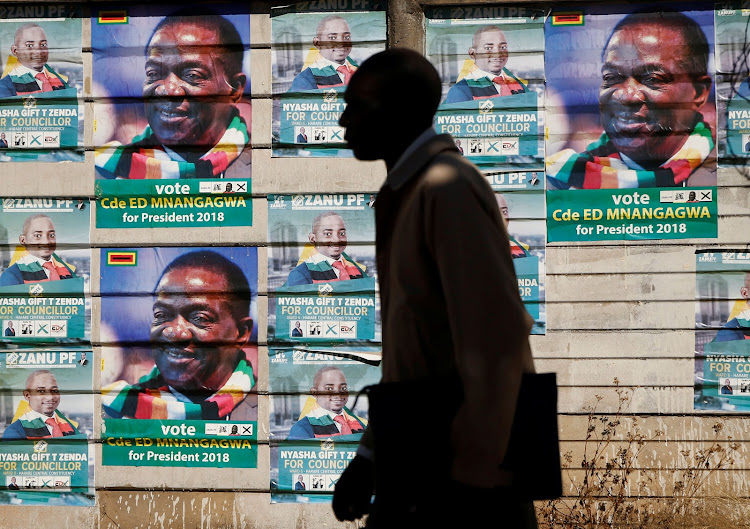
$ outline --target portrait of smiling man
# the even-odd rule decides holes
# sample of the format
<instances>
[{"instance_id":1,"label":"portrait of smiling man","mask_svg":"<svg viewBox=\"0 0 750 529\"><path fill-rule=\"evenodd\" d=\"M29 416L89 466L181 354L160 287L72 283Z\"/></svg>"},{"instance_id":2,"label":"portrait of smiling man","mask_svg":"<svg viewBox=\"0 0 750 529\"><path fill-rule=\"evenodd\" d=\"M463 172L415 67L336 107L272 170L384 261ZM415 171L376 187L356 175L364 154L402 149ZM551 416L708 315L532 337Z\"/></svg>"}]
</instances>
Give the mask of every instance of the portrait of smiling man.
<instances>
[{"instance_id":1,"label":"portrait of smiling man","mask_svg":"<svg viewBox=\"0 0 750 529\"><path fill-rule=\"evenodd\" d=\"M312 223L311 231L308 236L309 242L314 247L308 257L298 264L290 273L284 286L294 286L364 278L368 277L363 266L352 259L345 253L348 241L346 228L343 218L337 213L333 211L327 211L316 216Z\"/></svg>"},{"instance_id":2,"label":"portrait of smiling man","mask_svg":"<svg viewBox=\"0 0 750 529\"><path fill-rule=\"evenodd\" d=\"M347 21L339 15L329 15L320 20L316 29L316 35L313 39L312 44L318 50L319 54L315 61L297 75L292 82L289 92L303 91L346 86L357 67L349 56L352 49L352 35Z\"/></svg>"},{"instance_id":3,"label":"portrait of smiling man","mask_svg":"<svg viewBox=\"0 0 750 529\"><path fill-rule=\"evenodd\" d=\"M49 59L49 43L44 29L38 23L28 23L19 27L15 33L14 42L10 49L11 54L16 58L19 64L7 75L0 80L0 97L35 94L70 88L67 82L67 78L54 71L47 63Z\"/></svg>"},{"instance_id":4,"label":"portrait of smiling man","mask_svg":"<svg viewBox=\"0 0 750 529\"><path fill-rule=\"evenodd\" d=\"M476 66L472 71L450 88L444 103L454 103L512 95L527 92L526 83L515 76L505 67L509 57L509 46L504 32L497 26L485 26L478 29L473 35L472 44L468 51L468 55L474 62Z\"/></svg>"},{"instance_id":5,"label":"portrait of smiling man","mask_svg":"<svg viewBox=\"0 0 750 529\"><path fill-rule=\"evenodd\" d=\"M666 11L655 13L636 13L627 15L614 27L602 51L601 82L598 95L600 122L604 133L581 154L567 148L547 158L547 175L551 189L565 189L636 188L716 185L714 133L701 112L710 97L712 82L709 72L710 49L706 35L699 24L683 13Z\"/></svg>"},{"instance_id":6,"label":"portrait of smiling man","mask_svg":"<svg viewBox=\"0 0 750 529\"><path fill-rule=\"evenodd\" d=\"M342 370L334 366L326 366L319 369L313 377L313 385L310 389L310 394L315 402L306 406L302 416L292 427L288 436L290 440L298 439L325 438L333 436L357 434L363 433L367 422L355 415L346 406L349 396L347 380Z\"/></svg>"},{"instance_id":7,"label":"portrait of smiling man","mask_svg":"<svg viewBox=\"0 0 750 529\"><path fill-rule=\"evenodd\" d=\"M257 420L257 395L250 394L257 377L250 360L243 349L249 344L253 326L250 311L251 290L247 278L239 266L217 252L200 250L182 254L167 265L157 282L154 291L150 337L154 367L134 385L121 380L109 385L102 390L104 411L113 418L162 419Z\"/></svg>"},{"instance_id":8,"label":"portrait of smiling man","mask_svg":"<svg viewBox=\"0 0 750 529\"><path fill-rule=\"evenodd\" d=\"M45 214L35 214L28 217L24 222L21 233L18 239L24 250L18 254L16 260L0 276L0 286L7 286L69 279L77 277L75 273L75 267L63 261L55 252L57 245L57 233L52 219Z\"/></svg>"},{"instance_id":9,"label":"portrait of smiling man","mask_svg":"<svg viewBox=\"0 0 750 529\"><path fill-rule=\"evenodd\" d=\"M241 36L230 20L211 11L189 8L167 16L157 24L145 46L145 68L142 89L143 103L148 126L127 145L111 142L96 150L95 164L100 178L248 178L251 157L248 125L237 108L244 94L248 79L243 71L244 46Z\"/></svg>"}]
</instances>

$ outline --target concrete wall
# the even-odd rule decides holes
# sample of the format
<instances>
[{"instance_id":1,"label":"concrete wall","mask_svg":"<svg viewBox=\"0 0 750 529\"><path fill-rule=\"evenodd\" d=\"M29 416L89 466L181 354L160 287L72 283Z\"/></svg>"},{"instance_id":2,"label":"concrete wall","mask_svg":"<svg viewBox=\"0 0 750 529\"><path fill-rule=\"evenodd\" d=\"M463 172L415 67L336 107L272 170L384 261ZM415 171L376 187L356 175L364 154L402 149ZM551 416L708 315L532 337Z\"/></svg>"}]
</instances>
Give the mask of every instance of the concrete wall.
<instances>
[{"instance_id":1,"label":"concrete wall","mask_svg":"<svg viewBox=\"0 0 750 529\"><path fill-rule=\"evenodd\" d=\"M649 443L637 463L638 469L656 470L663 480L669 479L667 468L680 464L678 451L707 447L713 437L712 425L722 419L726 425L721 437L731 436L742 441L733 469L719 472L707 483L708 494L747 496L749 470L747 417L693 413L695 248L747 246L750 230L750 196L747 176L731 169L719 171L719 238L715 240L688 240L591 243L553 243L547 245L547 335L531 338L538 371L555 370L560 386L560 427L564 452L573 451L573 462L580 461L586 434L586 410L602 396L597 409L608 414L618 407L613 378L634 391L629 413L637 416L644 431L664 430L661 440ZM271 57L270 4L257 1L251 4L253 118L253 226L245 228L91 230L92 247L129 246L250 244L259 246L259 268L261 365L258 469L216 469L96 467L97 506L89 508L0 506L0 528L22 527L55 528L288 528L355 527L335 520L328 505L270 504L268 430L267 361L265 344L267 207L266 196L271 193L306 193L376 192L385 177L384 164L351 160L271 158ZM87 95L86 164L5 164L0 167L0 196L94 196L91 110L95 102ZM389 0L389 44L424 51L424 1ZM91 86L90 25L84 18L84 58L87 90ZM94 298L92 340L97 344L99 313L97 275L91 285ZM93 253L92 271L98 270L98 251ZM654 492L655 497L670 493L666 486Z\"/></svg>"}]
</instances>

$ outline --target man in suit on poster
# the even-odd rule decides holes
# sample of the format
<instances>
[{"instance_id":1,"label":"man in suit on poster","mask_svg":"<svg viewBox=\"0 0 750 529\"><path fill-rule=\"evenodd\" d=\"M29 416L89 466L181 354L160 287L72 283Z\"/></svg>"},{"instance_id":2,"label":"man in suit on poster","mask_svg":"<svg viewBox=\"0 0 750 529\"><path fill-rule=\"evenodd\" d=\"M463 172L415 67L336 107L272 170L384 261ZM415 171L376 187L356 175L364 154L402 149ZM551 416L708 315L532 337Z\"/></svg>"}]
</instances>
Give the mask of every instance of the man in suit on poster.
<instances>
[{"instance_id":1,"label":"man in suit on poster","mask_svg":"<svg viewBox=\"0 0 750 529\"><path fill-rule=\"evenodd\" d=\"M321 19L316 29L316 34L312 42L313 46L318 49L319 57L308 67L295 77L288 92L304 91L347 86L357 66L349 57L352 47L352 35L347 21L339 15L329 15Z\"/></svg>"},{"instance_id":2,"label":"man in suit on poster","mask_svg":"<svg viewBox=\"0 0 750 529\"><path fill-rule=\"evenodd\" d=\"M507 40L503 31L498 26L484 26L475 32L468 53L477 67L450 88L444 102L446 104L520 94L528 91L525 82L515 76L505 67L509 56Z\"/></svg>"}]
</instances>

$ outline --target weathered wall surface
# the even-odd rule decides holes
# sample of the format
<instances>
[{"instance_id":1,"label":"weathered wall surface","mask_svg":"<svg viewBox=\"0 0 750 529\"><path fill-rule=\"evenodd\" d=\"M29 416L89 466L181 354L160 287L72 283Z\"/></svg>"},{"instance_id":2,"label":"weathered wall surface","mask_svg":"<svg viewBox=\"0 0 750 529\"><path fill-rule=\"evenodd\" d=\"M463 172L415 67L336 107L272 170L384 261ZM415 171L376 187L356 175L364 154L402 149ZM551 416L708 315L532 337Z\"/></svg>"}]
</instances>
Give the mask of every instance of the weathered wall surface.
<instances>
[{"instance_id":1,"label":"weathered wall surface","mask_svg":"<svg viewBox=\"0 0 750 529\"><path fill-rule=\"evenodd\" d=\"M664 434L648 443L636 462L637 472L655 471L659 482L647 495L670 496L673 470L686 464L679 451L706 448L713 442L715 422L726 423L718 438L730 436L741 443L732 469L719 471L706 483L705 495L730 495L748 499L750 424L746 416L693 412L695 248L746 248L750 239L750 197L748 176L737 170L719 170L719 238L714 240L692 240L591 243L551 243L547 245L547 335L531 338L538 371L556 371L560 388L560 427L563 452L572 452L572 476L580 476L589 407L596 405L599 412L610 415L618 406L613 379L617 378L621 387L632 388L632 401L627 413L638 417L641 429L649 435L660 429ZM271 55L270 4L257 2L251 4L252 71L253 217L252 227L165 229L91 230L91 247L183 245L258 245L260 349L259 457L257 469L103 467L100 463L101 446L97 447L96 485L97 505L89 508L1 506L0 527L75 528L290 528L355 527L335 521L329 505L271 504L269 490L269 411L265 323L267 306L266 293L267 194L279 193L321 193L376 192L385 177L384 164L335 159L271 158ZM0 196L57 197L94 197L92 122L90 24L84 19L84 61L86 77L86 162L82 164L3 164L0 168ZM424 3L411 0L388 0L388 44L424 51ZM94 272L91 288L93 299L92 338L99 363L99 285ZM92 254L92 272L99 269L99 253ZM94 413L98 431L99 400L97 396Z\"/></svg>"}]
</instances>

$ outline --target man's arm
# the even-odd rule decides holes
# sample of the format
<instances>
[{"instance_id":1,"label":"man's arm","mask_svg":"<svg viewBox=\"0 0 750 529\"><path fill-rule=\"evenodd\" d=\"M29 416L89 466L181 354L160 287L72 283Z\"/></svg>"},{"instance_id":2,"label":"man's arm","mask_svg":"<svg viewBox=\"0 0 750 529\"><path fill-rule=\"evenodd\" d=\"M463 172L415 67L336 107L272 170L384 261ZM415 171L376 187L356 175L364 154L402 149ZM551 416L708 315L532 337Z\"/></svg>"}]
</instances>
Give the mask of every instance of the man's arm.
<instances>
[{"instance_id":1,"label":"man's arm","mask_svg":"<svg viewBox=\"0 0 750 529\"><path fill-rule=\"evenodd\" d=\"M522 373L534 369L527 337L532 324L520 298L506 233L492 191L477 170L459 159L430 173L435 174L434 185L429 185L425 192L425 217L427 224L427 243L435 259L445 300L458 370L464 393L464 400L453 422L451 432L455 455L452 467L452 477L462 483L478 487L490 487L500 484L503 478L499 469L507 449Z\"/></svg>"},{"instance_id":2,"label":"man's arm","mask_svg":"<svg viewBox=\"0 0 750 529\"><path fill-rule=\"evenodd\" d=\"M17 420L12 423L9 426L4 432L2 438L4 440L23 440L27 439L25 432L21 424L20 420Z\"/></svg>"},{"instance_id":3,"label":"man's arm","mask_svg":"<svg viewBox=\"0 0 750 529\"><path fill-rule=\"evenodd\" d=\"M15 97L17 93L15 88L9 75L7 75L0 80L0 98Z\"/></svg>"}]
</instances>

